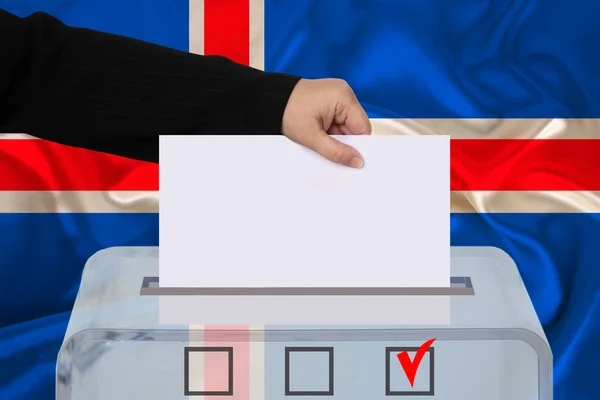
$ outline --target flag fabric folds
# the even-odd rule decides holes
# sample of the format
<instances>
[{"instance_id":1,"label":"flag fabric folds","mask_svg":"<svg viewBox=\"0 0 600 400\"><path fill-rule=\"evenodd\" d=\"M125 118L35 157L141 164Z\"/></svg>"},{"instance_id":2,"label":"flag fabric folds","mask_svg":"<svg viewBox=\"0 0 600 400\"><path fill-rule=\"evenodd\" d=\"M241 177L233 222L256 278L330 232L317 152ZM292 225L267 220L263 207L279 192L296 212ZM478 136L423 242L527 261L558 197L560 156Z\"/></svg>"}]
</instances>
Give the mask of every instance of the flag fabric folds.
<instances>
[{"instance_id":1,"label":"flag fabric folds","mask_svg":"<svg viewBox=\"0 0 600 400\"><path fill-rule=\"evenodd\" d=\"M507 2L420 0L306 0L298 2L283 0L156 0L141 2L130 0L22 1L0 0L0 8L24 16L36 11L46 11L66 23L129 36L200 54L221 54L259 69L303 75L308 78L339 77L348 80L372 119L375 131L382 134L450 134L452 138L452 246L498 246L515 259L554 352L556 400L586 400L598 397L593 373L600 369L600 350L592 341L600 335L600 156L600 46L599 3L587 0L558 1L522 0ZM120 245L158 245L158 167L154 165L54 144L21 134L1 137L0 144L0 294L4 306L0 311L0 364L12 366L0 372L0 399L53 399L55 362L85 260L100 249Z\"/></svg>"}]
</instances>

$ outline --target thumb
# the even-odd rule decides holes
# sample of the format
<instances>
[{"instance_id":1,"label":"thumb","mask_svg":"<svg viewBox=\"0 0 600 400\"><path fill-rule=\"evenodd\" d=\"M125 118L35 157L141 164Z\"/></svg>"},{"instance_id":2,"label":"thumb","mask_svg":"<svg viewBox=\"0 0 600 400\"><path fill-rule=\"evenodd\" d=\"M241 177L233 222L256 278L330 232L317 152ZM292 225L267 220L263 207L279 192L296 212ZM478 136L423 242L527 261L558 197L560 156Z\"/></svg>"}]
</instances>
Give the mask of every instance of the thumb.
<instances>
[{"instance_id":1,"label":"thumb","mask_svg":"<svg viewBox=\"0 0 600 400\"><path fill-rule=\"evenodd\" d=\"M363 135L364 134L370 135L372 131L372 127L369 119L366 113L356 98L354 100L348 110L346 118L342 125L343 128L342 131L345 134L351 134L355 135L359 134Z\"/></svg>"},{"instance_id":2,"label":"thumb","mask_svg":"<svg viewBox=\"0 0 600 400\"><path fill-rule=\"evenodd\" d=\"M363 161L362 157L358 151L352 147L337 140L328 135L325 131L321 130L315 137L315 140L307 146L309 148L325 158L335 163L354 168L361 168L363 165Z\"/></svg>"},{"instance_id":3,"label":"thumb","mask_svg":"<svg viewBox=\"0 0 600 400\"><path fill-rule=\"evenodd\" d=\"M351 135L370 135L372 131L371 122L365 111L358 102L358 100L356 100L348 112L348 116L343 126L347 128L348 132L343 132Z\"/></svg>"}]
</instances>

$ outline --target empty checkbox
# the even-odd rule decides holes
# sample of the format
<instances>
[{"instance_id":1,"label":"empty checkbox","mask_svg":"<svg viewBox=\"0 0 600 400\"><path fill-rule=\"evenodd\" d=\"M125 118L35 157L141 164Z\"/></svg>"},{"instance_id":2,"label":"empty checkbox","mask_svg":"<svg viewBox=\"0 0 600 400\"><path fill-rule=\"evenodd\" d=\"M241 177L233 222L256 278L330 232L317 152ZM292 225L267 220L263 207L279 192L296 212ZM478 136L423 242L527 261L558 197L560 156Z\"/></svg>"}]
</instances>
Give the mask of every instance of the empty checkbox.
<instances>
[{"instance_id":1,"label":"empty checkbox","mask_svg":"<svg viewBox=\"0 0 600 400\"><path fill-rule=\"evenodd\" d=\"M411 386L407 375L399 361L397 355L402 352L406 351L413 362L419 347L386 347L386 375L385 379L386 391L386 396L434 396L434 348L430 347L419 364L417 371L414 377L414 386Z\"/></svg>"},{"instance_id":2,"label":"empty checkbox","mask_svg":"<svg viewBox=\"0 0 600 400\"><path fill-rule=\"evenodd\" d=\"M333 347L285 347L285 396L332 396L334 393L334 352Z\"/></svg>"},{"instance_id":3,"label":"empty checkbox","mask_svg":"<svg viewBox=\"0 0 600 400\"><path fill-rule=\"evenodd\" d=\"M184 353L184 395L189 396L233 396L233 347L186 347Z\"/></svg>"}]
</instances>

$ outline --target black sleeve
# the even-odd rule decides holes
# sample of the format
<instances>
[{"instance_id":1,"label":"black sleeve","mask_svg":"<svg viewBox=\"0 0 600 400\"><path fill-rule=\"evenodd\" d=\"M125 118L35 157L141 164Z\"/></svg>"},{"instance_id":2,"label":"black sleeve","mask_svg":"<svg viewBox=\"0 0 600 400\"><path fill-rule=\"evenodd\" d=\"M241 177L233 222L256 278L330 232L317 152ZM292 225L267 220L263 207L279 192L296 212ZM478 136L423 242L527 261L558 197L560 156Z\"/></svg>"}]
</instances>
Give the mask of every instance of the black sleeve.
<instances>
[{"instance_id":1,"label":"black sleeve","mask_svg":"<svg viewBox=\"0 0 600 400\"><path fill-rule=\"evenodd\" d=\"M158 134L279 134L284 110L291 92L300 78L282 74L267 73L234 63L222 57L193 55L132 39L85 29L68 27L47 14L37 13L22 19L0 9L0 133L24 133L61 143L153 162L158 162Z\"/></svg>"}]
</instances>

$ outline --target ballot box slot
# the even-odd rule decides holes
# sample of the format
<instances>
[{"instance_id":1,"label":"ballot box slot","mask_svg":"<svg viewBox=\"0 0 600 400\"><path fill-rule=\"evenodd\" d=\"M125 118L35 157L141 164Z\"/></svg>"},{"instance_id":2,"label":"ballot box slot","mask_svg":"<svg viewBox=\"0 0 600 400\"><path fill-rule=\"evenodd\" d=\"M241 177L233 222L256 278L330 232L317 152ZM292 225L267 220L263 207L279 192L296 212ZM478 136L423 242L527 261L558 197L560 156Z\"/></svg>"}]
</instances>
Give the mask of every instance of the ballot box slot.
<instances>
[{"instance_id":1,"label":"ballot box slot","mask_svg":"<svg viewBox=\"0 0 600 400\"><path fill-rule=\"evenodd\" d=\"M330 296L394 296L398 295L413 296L417 295L426 296L455 296L474 295L474 289L470 277L451 277L451 285L447 287L383 287L377 288L357 287L353 288L347 287L334 288L330 287L299 287L265 288L249 288L227 287L218 288L184 287L160 287L158 277L144 277L141 286L140 295L159 296Z\"/></svg>"}]
</instances>

